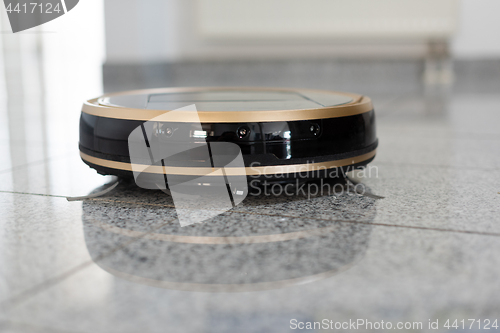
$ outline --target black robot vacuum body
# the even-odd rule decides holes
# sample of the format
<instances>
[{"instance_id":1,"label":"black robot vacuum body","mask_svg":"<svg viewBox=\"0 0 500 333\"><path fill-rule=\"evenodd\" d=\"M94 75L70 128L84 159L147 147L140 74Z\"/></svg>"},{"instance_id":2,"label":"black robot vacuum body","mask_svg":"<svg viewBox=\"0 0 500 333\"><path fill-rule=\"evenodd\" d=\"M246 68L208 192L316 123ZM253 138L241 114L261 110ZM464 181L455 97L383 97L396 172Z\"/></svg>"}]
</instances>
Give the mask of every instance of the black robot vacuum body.
<instances>
[{"instance_id":1,"label":"black robot vacuum body","mask_svg":"<svg viewBox=\"0 0 500 333\"><path fill-rule=\"evenodd\" d=\"M374 111L370 97L354 94L312 90L249 88L166 88L162 89L135 91L107 95L84 102L80 123L80 154L84 162L101 174L133 179L134 161L131 157L129 138L132 132L138 128L149 129L153 133L145 138L147 147L157 145L186 144L186 149L166 159L153 161L164 170L175 167L179 176L193 177L193 170L214 169L225 165L216 165L203 154L203 146L215 147L214 143L225 142L240 150L244 165L238 172L251 180L285 182L299 178L308 179L338 177L355 168L364 167L374 159L377 146ZM193 104L196 111L177 112L169 120L162 120L161 116Z\"/></svg>"}]
</instances>

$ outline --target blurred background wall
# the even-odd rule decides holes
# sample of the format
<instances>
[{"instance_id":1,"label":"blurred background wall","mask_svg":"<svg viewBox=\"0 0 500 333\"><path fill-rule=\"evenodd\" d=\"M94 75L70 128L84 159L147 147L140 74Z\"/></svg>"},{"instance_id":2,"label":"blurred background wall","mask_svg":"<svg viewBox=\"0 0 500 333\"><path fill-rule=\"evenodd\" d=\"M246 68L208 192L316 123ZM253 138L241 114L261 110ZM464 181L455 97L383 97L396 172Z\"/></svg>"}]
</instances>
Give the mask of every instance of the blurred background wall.
<instances>
[{"instance_id":1,"label":"blurred background wall","mask_svg":"<svg viewBox=\"0 0 500 333\"><path fill-rule=\"evenodd\" d=\"M425 44L433 40L442 40L450 43L453 55L458 58L469 57L500 57L500 38L493 39L489 37L493 31L500 31L500 21L496 18L500 10L500 2L496 0L336 0L314 0L310 1L290 0L242 0L238 1L224 0L105 0L107 46L107 59L109 63L225 58L288 58L300 56L417 57L426 51Z\"/></svg>"},{"instance_id":2,"label":"blurred background wall","mask_svg":"<svg viewBox=\"0 0 500 333\"><path fill-rule=\"evenodd\" d=\"M11 155L1 150L9 150L10 146L1 144L7 142L27 143L50 142L63 148L74 146L78 139L77 126L83 100L102 93L103 87L102 65L106 61L105 54L104 5L102 0L81 1L75 9L59 18L28 30L13 34L4 7L0 9L0 155L4 158ZM38 145L22 144L18 150L27 149L27 154L21 153L17 156L46 156L51 153L41 150ZM46 149L53 149L54 145L48 145Z\"/></svg>"},{"instance_id":3,"label":"blurred background wall","mask_svg":"<svg viewBox=\"0 0 500 333\"><path fill-rule=\"evenodd\" d=\"M416 89L422 82L427 84L452 85L457 75L469 75L471 66L476 67L500 58L500 38L492 38L500 28L500 21L496 17L500 9L500 0L313 0L309 1L293 0L105 0L106 60L104 67L105 89L111 90L168 85L275 85L301 86L358 91L375 87L379 75L388 75L388 81L395 82L411 76L414 80L402 85L394 85L397 93Z\"/></svg>"},{"instance_id":4,"label":"blurred background wall","mask_svg":"<svg viewBox=\"0 0 500 333\"><path fill-rule=\"evenodd\" d=\"M426 85L452 86L456 89L500 91L496 78L500 77L500 22L497 18L500 8L499 0L237 0L93 0L80 2L75 9L59 19L18 34L11 34L6 12L1 10L0 23L2 28L0 69L11 92L37 88L35 82L42 80L51 91L60 91L59 95L81 97L83 93L93 94L103 91L169 86L238 85L263 86L284 86L347 90L370 94L414 93ZM467 78L480 74L485 86L468 83ZM33 71L38 66L49 66L43 70Z\"/></svg>"}]
</instances>

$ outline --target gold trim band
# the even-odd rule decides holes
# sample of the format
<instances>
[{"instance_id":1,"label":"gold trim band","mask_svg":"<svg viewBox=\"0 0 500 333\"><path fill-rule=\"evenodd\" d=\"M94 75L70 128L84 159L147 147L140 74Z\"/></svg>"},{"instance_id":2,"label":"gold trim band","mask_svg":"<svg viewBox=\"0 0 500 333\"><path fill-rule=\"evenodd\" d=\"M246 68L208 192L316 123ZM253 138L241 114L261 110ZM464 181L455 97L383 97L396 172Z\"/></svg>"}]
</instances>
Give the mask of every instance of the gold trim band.
<instances>
[{"instance_id":1,"label":"gold trim band","mask_svg":"<svg viewBox=\"0 0 500 333\"><path fill-rule=\"evenodd\" d=\"M297 285L301 285L326 279L349 269L355 265L355 263L348 264L345 266L313 275L277 281L260 282L244 284L209 284L185 282L176 282L160 280L156 280L149 278L142 277L120 271L104 265L102 262L97 262L97 265L109 273L120 278L136 283L166 289L182 291L199 292L239 292L260 291L278 289L284 288Z\"/></svg>"},{"instance_id":2,"label":"gold trim band","mask_svg":"<svg viewBox=\"0 0 500 333\"><path fill-rule=\"evenodd\" d=\"M91 115L109 118L144 121L148 121L169 111L166 110L139 109L108 105L100 105L99 100L103 98L131 94L151 94L185 92L191 92L215 90L233 90L260 91L264 90L273 91L317 92L347 96L352 97L352 102L340 105L309 109L258 111L187 111L180 113L176 113L169 120L173 122L229 123L252 122L300 121L305 120L324 119L350 116L365 113L373 110L372 100L368 97L356 94L325 91L318 90L296 89L261 88L209 87L196 87L191 88L170 88L139 90L105 95L98 98L88 100L83 104L82 112Z\"/></svg>"},{"instance_id":3,"label":"gold trim band","mask_svg":"<svg viewBox=\"0 0 500 333\"><path fill-rule=\"evenodd\" d=\"M347 166L359 163L368 160L376 155L376 149L371 152L361 155L355 157L332 161L315 163L287 165L263 166L254 166L242 168L228 167L223 169L227 176L257 176L283 174L294 174L306 172L326 170L334 168ZM83 160L96 165L109 168L133 172L134 170L149 173L194 176L203 176L210 175L217 176L220 174L213 172L212 168L194 167L174 167L152 166L136 164L132 166L131 163L112 161L91 156L80 151L80 155Z\"/></svg>"},{"instance_id":4,"label":"gold trim band","mask_svg":"<svg viewBox=\"0 0 500 333\"><path fill-rule=\"evenodd\" d=\"M338 228L338 225L327 227L279 234L275 234L248 236L222 236L218 237L198 236L179 235L152 233L148 233L140 231L136 231L122 228L106 224L95 220L91 220L94 225L113 233L126 236L146 239L151 240L158 240L162 241L186 244L222 245L229 244L250 244L265 243L280 242L305 238L323 235L328 232L332 232Z\"/></svg>"}]
</instances>

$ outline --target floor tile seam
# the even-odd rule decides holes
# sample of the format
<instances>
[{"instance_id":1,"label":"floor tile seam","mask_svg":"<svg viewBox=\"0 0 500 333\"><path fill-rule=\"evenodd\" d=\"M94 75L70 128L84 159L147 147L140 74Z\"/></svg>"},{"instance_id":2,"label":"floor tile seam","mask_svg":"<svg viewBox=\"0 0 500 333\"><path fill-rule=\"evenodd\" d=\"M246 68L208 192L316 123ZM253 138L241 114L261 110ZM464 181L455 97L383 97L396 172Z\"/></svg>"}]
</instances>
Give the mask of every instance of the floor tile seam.
<instances>
[{"instance_id":1,"label":"floor tile seam","mask_svg":"<svg viewBox=\"0 0 500 333\"><path fill-rule=\"evenodd\" d=\"M164 227L176 219L171 219L170 221L163 223L144 232L142 235L120 244L105 253L100 255L95 258L85 261L65 272L63 272L53 277L43 281L7 299L0 301L0 310L12 308L54 286L59 284L76 274L99 261L104 259L140 240L147 236Z\"/></svg>"},{"instance_id":2,"label":"floor tile seam","mask_svg":"<svg viewBox=\"0 0 500 333\"><path fill-rule=\"evenodd\" d=\"M72 153L67 152L69 153L54 155L55 156L46 157L46 158L31 162L23 164L13 167L5 169L0 170L0 175L6 174L10 172L10 173L23 169L25 169L37 164L45 164L53 160L56 160L68 157L74 153L70 152Z\"/></svg>"},{"instance_id":3,"label":"floor tile seam","mask_svg":"<svg viewBox=\"0 0 500 333\"><path fill-rule=\"evenodd\" d=\"M5 324L16 327L22 327L36 330L36 332L67 333L86 333L88 332L80 331L68 330L51 327L37 325L24 322L13 321L9 320L0 320L0 327L1 329L3 323L5 326Z\"/></svg>"},{"instance_id":4,"label":"floor tile seam","mask_svg":"<svg viewBox=\"0 0 500 333\"><path fill-rule=\"evenodd\" d=\"M404 138L425 139L433 140L438 139L444 139L467 140L475 141L482 140L489 140L496 141L500 140L500 135L492 133L486 134L478 132L477 133L469 132L464 132L445 130L439 130L440 134L441 133L445 133L451 136L430 136L424 134L431 134L438 131L438 130L432 131L426 130L417 130L418 132L422 132L422 135L418 135L418 133L413 133L408 136L408 129L401 129L401 127L382 125L378 125L378 130L381 131L387 130L395 132L393 133L389 132L384 132L383 136L401 137L401 133L405 134ZM394 133L399 131L400 133Z\"/></svg>"},{"instance_id":5,"label":"floor tile seam","mask_svg":"<svg viewBox=\"0 0 500 333\"><path fill-rule=\"evenodd\" d=\"M312 217L308 217L292 215L288 215L268 214L259 212L239 211L230 210L228 213L248 214L261 216L284 217L302 219L315 219L327 222L356 223L368 224L388 227L407 228L444 232L471 234L486 236L500 237L500 233L492 233L479 231L458 229L440 228L425 227L410 225L402 225L386 223L375 223L352 220L342 220L320 219ZM122 204L124 203L134 205L143 205L161 207L176 209L174 205L150 203L144 202L138 202L122 200L112 200L104 198L89 198L84 201L94 201L101 202ZM9 193L18 194L35 195L52 197L63 198L67 198L64 196L60 196L14 192L6 191L0 191L0 193Z\"/></svg>"},{"instance_id":6,"label":"floor tile seam","mask_svg":"<svg viewBox=\"0 0 500 333\"><path fill-rule=\"evenodd\" d=\"M230 210L225 213L247 215L266 216L271 217L299 219L305 219L316 220L324 222L339 223L353 223L386 227L400 228L426 230L440 232L460 233L465 234L471 234L483 236L489 236L500 237L500 233L458 229L428 227L412 225L401 225L389 223L372 222L359 220L331 219L312 217L307 217L298 215L276 214L257 212ZM89 200L104 202L123 204L123 203L137 205L143 205L163 207L175 209L174 205L134 202L122 200L110 200L103 198L93 198Z\"/></svg>"},{"instance_id":7,"label":"floor tile seam","mask_svg":"<svg viewBox=\"0 0 500 333\"><path fill-rule=\"evenodd\" d=\"M470 167L465 167L453 165L439 164L423 164L415 163L399 162L401 163L395 162L387 162L374 160L370 165L375 166L378 164L390 166L404 166L423 167L428 168L432 167L443 168L447 168L461 170L470 170L493 171L500 171L500 168L492 168Z\"/></svg>"}]
</instances>

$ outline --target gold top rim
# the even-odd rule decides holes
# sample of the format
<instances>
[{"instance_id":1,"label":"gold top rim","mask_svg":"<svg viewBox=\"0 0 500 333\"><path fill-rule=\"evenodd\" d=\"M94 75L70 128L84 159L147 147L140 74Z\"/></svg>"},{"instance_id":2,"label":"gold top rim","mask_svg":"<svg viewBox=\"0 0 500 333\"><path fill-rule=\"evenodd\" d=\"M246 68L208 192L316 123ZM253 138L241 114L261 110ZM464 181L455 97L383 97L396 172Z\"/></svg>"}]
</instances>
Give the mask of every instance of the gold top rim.
<instances>
[{"instance_id":1,"label":"gold top rim","mask_svg":"<svg viewBox=\"0 0 500 333\"><path fill-rule=\"evenodd\" d=\"M369 97L357 94L341 92L321 90L281 88L241 87L181 87L177 88L165 88L138 90L107 94L84 102L81 112L91 115L108 118L129 120L148 121L167 112L166 110L140 109L109 105L103 105L99 103L99 99L117 96L140 94L152 94L182 92L192 92L226 90L260 91L264 90L278 92L308 92L334 94L351 97L352 101L347 103L333 106L307 109L260 111L187 111L175 114L170 121L177 122L226 123L256 122L296 121L333 118L349 116L360 114L373 110L372 102Z\"/></svg>"}]
</instances>

